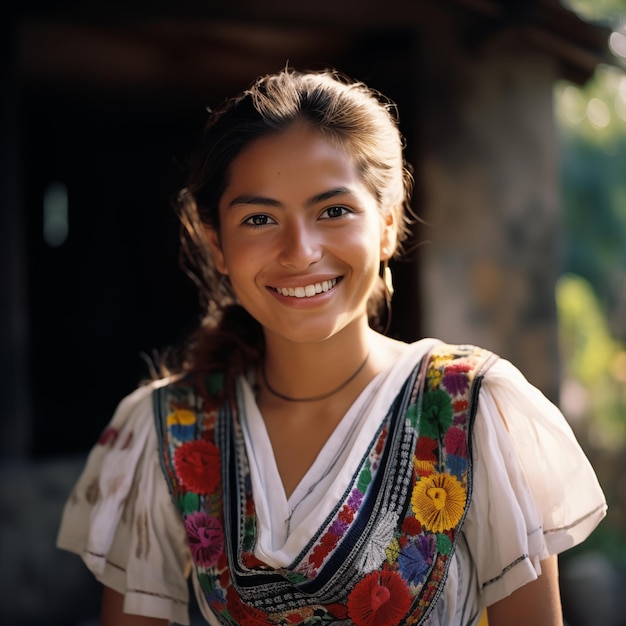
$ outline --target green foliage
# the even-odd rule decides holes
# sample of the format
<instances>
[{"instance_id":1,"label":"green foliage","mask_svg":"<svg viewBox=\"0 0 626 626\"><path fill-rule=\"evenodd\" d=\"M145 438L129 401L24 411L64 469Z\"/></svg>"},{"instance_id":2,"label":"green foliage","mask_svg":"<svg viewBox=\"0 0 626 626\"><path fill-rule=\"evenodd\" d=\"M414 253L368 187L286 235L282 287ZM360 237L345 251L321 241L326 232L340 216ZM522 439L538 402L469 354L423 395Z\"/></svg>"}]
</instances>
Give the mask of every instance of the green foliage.
<instances>
[{"instance_id":1,"label":"green foliage","mask_svg":"<svg viewBox=\"0 0 626 626\"><path fill-rule=\"evenodd\" d=\"M562 0L562 4L575 12L584 18L593 21L616 21L626 13L626 0Z\"/></svg>"},{"instance_id":2,"label":"green foliage","mask_svg":"<svg viewBox=\"0 0 626 626\"><path fill-rule=\"evenodd\" d=\"M607 321L590 283L580 276L569 274L561 277L557 285L556 296L559 325L559 337L562 353L564 383L561 395L561 405L597 473L608 500L610 516L597 532L592 535L593 543L585 542L585 548L596 547L617 561L626 562L626 499L619 477L624 475L626 465L626 348L612 337Z\"/></svg>"},{"instance_id":3,"label":"green foliage","mask_svg":"<svg viewBox=\"0 0 626 626\"><path fill-rule=\"evenodd\" d=\"M582 89L566 83L560 83L556 89L556 109L562 144L562 180L565 234L564 270L585 277L592 285L601 303L604 313L611 322L611 332L621 340L626 340L626 75L617 68L598 68L593 78Z\"/></svg>"},{"instance_id":4,"label":"green foliage","mask_svg":"<svg viewBox=\"0 0 626 626\"><path fill-rule=\"evenodd\" d=\"M600 381L607 376L611 364L615 359L619 349L616 343L611 337L605 317L599 306L592 288L588 281L578 276L570 274L561 277L557 284L556 295L561 345L566 358L566 372L582 382L590 388L596 388Z\"/></svg>"},{"instance_id":5,"label":"green foliage","mask_svg":"<svg viewBox=\"0 0 626 626\"><path fill-rule=\"evenodd\" d=\"M602 23L616 30L611 43L616 58L613 67L601 66L583 88L564 82L557 84L555 91L556 115L562 142L562 181L565 236L565 274L558 283L556 293L560 340L564 371L561 404L596 471L609 503L609 517L578 550L598 549L621 566L626 562L626 498L621 477L626 475L626 291L626 73L626 58L621 57L626 31L626 0L562 0L563 5L578 13L583 19Z\"/></svg>"},{"instance_id":6,"label":"green foliage","mask_svg":"<svg viewBox=\"0 0 626 626\"><path fill-rule=\"evenodd\" d=\"M578 409L580 415L589 421L594 444L615 449L626 445L626 397L623 378L626 374L622 371L626 357L625 348L612 337L606 318L588 281L579 276L569 274L562 277L557 284L556 295L559 324L559 337L564 365L564 378L575 381L586 390L584 406ZM568 398L562 398L567 406Z\"/></svg>"}]
</instances>

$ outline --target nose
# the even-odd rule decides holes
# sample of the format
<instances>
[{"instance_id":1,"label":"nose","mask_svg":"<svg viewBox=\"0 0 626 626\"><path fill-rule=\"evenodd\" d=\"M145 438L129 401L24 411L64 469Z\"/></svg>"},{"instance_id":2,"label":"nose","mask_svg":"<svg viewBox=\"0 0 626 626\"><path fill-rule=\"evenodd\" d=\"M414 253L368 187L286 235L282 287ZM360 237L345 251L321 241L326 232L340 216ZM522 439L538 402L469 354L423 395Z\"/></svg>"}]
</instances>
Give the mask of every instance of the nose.
<instances>
[{"instance_id":1,"label":"nose","mask_svg":"<svg viewBox=\"0 0 626 626\"><path fill-rule=\"evenodd\" d=\"M311 225L299 220L288 224L281 234L279 261L284 266L299 270L305 269L320 260L322 256L322 246L319 234L315 228Z\"/></svg>"}]
</instances>

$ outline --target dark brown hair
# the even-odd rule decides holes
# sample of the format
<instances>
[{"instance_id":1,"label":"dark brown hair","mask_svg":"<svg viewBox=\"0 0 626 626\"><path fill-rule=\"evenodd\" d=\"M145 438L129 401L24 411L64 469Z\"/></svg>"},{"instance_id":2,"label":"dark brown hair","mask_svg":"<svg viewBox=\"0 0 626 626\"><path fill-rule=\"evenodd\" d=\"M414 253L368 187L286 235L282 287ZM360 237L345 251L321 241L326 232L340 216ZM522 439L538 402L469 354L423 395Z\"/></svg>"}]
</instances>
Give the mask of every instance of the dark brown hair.
<instances>
[{"instance_id":1,"label":"dark brown hair","mask_svg":"<svg viewBox=\"0 0 626 626\"><path fill-rule=\"evenodd\" d=\"M389 100L360 82L353 81L335 71L299 72L288 68L278 73L261 77L241 94L227 101L211 114L191 164L188 185L179 193L178 208L182 226L182 251L184 263L198 286L206 315L184 354L183 370L222 370L234 375L259 361L263 351L263 336L260 326L237 302L227 278L218 273L205 239L205 227L210 226L219 231L219 201L228 183L231 165L244 148L257 139L285 131L298 122L306 123L352 156L368 189L377 200L381 211L393 213L396 230L396 252L408 233L409 200L412 187L412 177L403 157L403 139L399 131L396 106ZM371 297L370 322L375 327L384 290L379 287Z\"/></svg>"}]
</instances>

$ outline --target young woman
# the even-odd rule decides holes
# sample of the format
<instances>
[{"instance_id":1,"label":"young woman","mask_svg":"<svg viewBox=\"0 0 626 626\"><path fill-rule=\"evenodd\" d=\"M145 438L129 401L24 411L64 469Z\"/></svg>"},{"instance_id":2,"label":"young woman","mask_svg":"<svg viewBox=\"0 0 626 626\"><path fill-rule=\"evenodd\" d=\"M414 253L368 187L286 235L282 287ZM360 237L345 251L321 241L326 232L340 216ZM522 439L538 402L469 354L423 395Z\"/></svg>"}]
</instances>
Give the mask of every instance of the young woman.
<instances>
[{"instance_id":1,"label":"young woman","mask_svg":"<svg viewBox=\"0 0 626 626\"><path fill-rule=\"evenodd\" d=\"M398 252L407 232L406 210L411 186L392 104L368 88L331 72L305 73L288 70L263 78L212 114L180 203L187 257L194 261L209 313L188 347L180 373L139 389L124 400L93 451L64 512L58 545L79 554L104 586L102 625L188 623L188 577L191 573L199 606L209 624L319 624L468 626L478 624L487 609L490 626L562 625L556 554L584 540L605 514L606 503L593 471L560 412L509 363L475 346L448 346L430 338L408 345L379 333L390 296L387 263Z\"/></svg>"}]
</instances>

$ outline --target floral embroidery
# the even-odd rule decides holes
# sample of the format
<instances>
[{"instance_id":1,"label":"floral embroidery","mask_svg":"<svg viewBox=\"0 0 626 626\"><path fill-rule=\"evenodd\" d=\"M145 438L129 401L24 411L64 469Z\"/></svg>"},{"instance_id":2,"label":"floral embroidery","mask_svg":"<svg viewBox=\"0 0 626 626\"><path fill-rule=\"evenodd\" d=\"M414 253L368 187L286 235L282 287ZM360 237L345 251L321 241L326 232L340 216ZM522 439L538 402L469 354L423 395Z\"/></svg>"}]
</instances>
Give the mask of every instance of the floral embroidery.
<instances>
[{"instance_id":1,"label":"floral embroidery","mask_svg":"<svg viewBox=\"0 0 626 626\"><path fill-rule=\"evenodd\" d=\"M417 585L424 582L426 574L432 562L433 535L421 535L407 545L399 554L398 563L400 571L404 580L413 585Z\"/></svg>"},{"instance_id":2,"label":"floral embroidery","mask_svg":"<svg viewBox=\"0 0 626 626\"><path fill-rule=\"evenodd\" d=\"M197 512L189 515L185 519L185 526L189 540L189 546L195 563L202 567L209 567L217 563L217 561L223 550L223 531L221 521L215 517L202 512Z\"/></svg>"},{"instance_id":3,"label":"floral embroidery","mask_svg":"<svg viewBox=\"0 0 626 626\"><path fill-rule=\"evenodd\" d=\"M387 549L391 542L393 541L398 522L398 514L387 511L378 522L374 531L372 534L368 543L364 548L363 555L358 567L361 572L367 573L379 568L382 563L387 559Z\"/></svg>"},{"instance_id":4,"label":"floral embroidery","mask_svg":"<svg viewBox=\"0 0 626 626\"><path fill-rule=\"evenodd\" d=\"M274 569L254 555L257 538L257 522L242 434L235 407L223 404L223 377L211 374L199 385L192 379L163 388L160 430L163 467L172 488L173 497L182 514L197 575L205 600L223 623L255 626L268 625L353 623L357 626L391 626L397 624L424 624L443 583L467 507L471 465L467 444L474 407L470 401L473 378L486 355L473 348L459 347L450 352L436 351L429 359L425 380L406 390L405 416L387 417L370 446L348 490L317 535L290 568ZM379 471L391 472L381 491L373 492L372 483L380 484ZM324 601L309 586L318 584L323 581ZM222 459L229 459L228 472L221 473ZM226 549L225 528L234 540ZM104 441L114 440L117 433L109 433Z\"/></svg>"},{"instance_id":5,"label":"floral embroidery","mask_svg":"<svg viewBox=\"0 0 626 626\"><path fill-rule=\"evenodd\" d=\"M356 626L391 626L398 623L407 612L410 606L412 599L404 581L397 573L388 571L372 572L362 579L351 592L348 599L348 614Z\"/></svg>"},{"instance_id":6,"label":"floral embroidery","mask_svg":"<svg viewBox=\"0 0 626 626\"><path fill-rule=\"evenodd\" d=\"M452 427L445 433L445 447L449 454L452 454L464 457L467 455L467 443L465 433L457 427Z\"/></svg>"},{"instance_id":7,"label":"floral embroidery","mask_svg":"<svg viewBox=\"0 0 626 626\"><path fill-rule=\"evenodd\" d=\"M218 448L211 442L200 440L195 440L184 443L176 449L174 456L174 464L182 484L189 490L202 495L207 495L214 491L220 482L220 458Z\"/></svg>"},{"instance_id":8,"label":"floral embroidery","mask_svg":"<svg viewBox=\"0 0 626 626\"><path fill-rule=\"evenodd\" d=\"M196 416L194 412L184 409L178 409L168 415L166 423L172 436L181 441L187 441L194 438L194 428L196 424Z\"/></svg>"},{"instance_id":9,"label":"floral embroidery","mask_svg":"<svg viewBox=\"0 0 626 626\"><path fill-rule=\"evenodd\" d=\"M466 375L469 370L470 372L471 366L467 363L455 363L445 368L443 377L440 384L450 395L455 396L464 393L469 387L470 381Z\"/></svg>"},{"instance_id":10,"label":"floral embroidery","mask_svg":"<svg viewBox=\"0 0 626 626\"><path fill-rule=\"evenodd\" d=\"M457 526L464 512L466 501L466 492L462 485L456 477L446 473L441 473L420 479L415 486L411 500L414 513L424 527L434 532L442 532Z\"/></svg>"},{"instance_id":11,"label":"floral embroidery","mask_svg":"<svg viewBox=\"0 0 626 626\"><path fill-rule=\"evenodd\" d=\"M444 390L439 389L425 394L422 409L422 414L419 426L421 434L431 438L436 439L449 428L452 423L453 415L453 410L450 397Z\"/></svg>"},{"instance_id":12,"label":"floral embroidery","mask_svg":"<svg viewBox=\"0 0 626 626\"><path fill-rule=\"evenodd\" d=\"M117 429L113 427L107 427L102 433L99 438L97 443L102 446L109 445L113 445L115 442L119 434Z\"/></svg>"}]
</instances>

